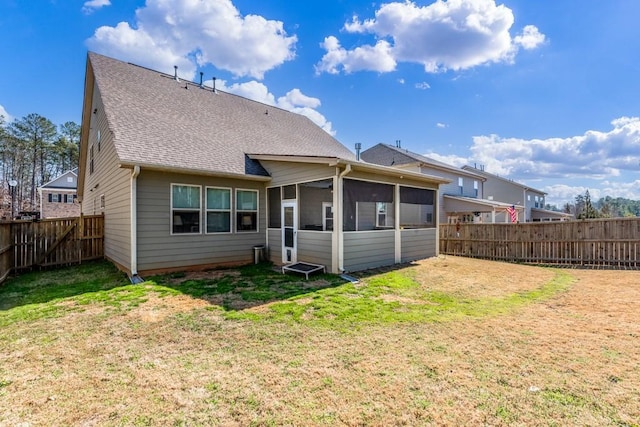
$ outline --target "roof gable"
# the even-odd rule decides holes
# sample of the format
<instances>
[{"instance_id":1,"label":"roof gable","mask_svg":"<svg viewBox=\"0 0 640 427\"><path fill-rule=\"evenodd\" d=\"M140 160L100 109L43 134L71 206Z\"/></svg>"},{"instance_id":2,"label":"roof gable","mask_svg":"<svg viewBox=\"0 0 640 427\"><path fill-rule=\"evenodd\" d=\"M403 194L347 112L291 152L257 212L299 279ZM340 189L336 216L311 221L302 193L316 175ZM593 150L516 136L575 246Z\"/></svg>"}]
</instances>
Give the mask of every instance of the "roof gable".
<instances>
[{"instance_id":1,"label":"roof gable","mask_svg":"<svg viewBox=\"0 0 640 427\"><path fill-rule=\"evenodd\" d=\"M190 82L178 81L172 76L89 52L88 58L102 102L119 160L122 165L139 165L206 172L244 175L255 172L262 173L258 168L247 168L245 153L272 155L310 155L354 159L354 154L306 117L301 115L224 92L201 87Z\"/></svg>"},{"instance_id":2,"label":"roof gable","mask_svg":"<svg viewBox=\"0 0 640 427\"><path fill-rule=\"evenodd\" d=\"M45 189L77 189L77 176L78 168L74 168L74 169L66 172L58 176L52 180L44 184L38 188Z\"/></svg>"}]
</instances>

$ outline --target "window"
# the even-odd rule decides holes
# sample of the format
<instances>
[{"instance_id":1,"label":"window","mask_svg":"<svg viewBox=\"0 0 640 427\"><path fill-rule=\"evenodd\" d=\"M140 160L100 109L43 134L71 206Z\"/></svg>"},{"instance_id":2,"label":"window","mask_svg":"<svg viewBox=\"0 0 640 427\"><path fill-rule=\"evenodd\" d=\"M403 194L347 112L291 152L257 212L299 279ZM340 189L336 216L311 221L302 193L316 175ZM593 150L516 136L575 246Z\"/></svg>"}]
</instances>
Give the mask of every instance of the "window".
<instances>
[{"instance_id":1,"label":"window","mask_svg":"<svg viewBox=\"0 0 640 427\"><path fill-rule=\"evenodd\" d=\"M104 210L105 206L105 196L103 193L101 196L100 194L99 205L100 209L103 210Z\"/></svg>"},{"instance_id":2,"label":"window","mask_svg":"<svg viewBox=\"0 0 640 427\"><path fill-rule=\"evenodd\" d=\"M249 231L257 231L258 229L257 223L258 215L258 190L236 190L236 229L238 232Z\"/></svg>"},{"instance_id":3,"label":"window","mask_svg":"<svg viewBox=\"0 0 640 427\"><path fill-rule=\"evenodd\" d=\"M474 190L475 196L477 199L479 190L479 185L477 180L474 180Z\"/></svg>"},{"instance_id":4,"label":"window","mask_svg":"<svg viewBox=\"0 0 640 427\"><path fill-rule=\"evenodd\" d=\"M459 177L458 180L458 184L461 196L463 194L464 182L463 178L461 177Z\"/></svg>"},{"instance_id":5,"label":"window","mask_svg":"<svg viewBox=\"0 0 640 427\"><path fill-rule=\"evenodd\" d=\"M74 181L73 177L67 177L67 182L69 183L73 183Z\"/></svg>"},{"instance_id":6,"label":"window","mask_svg":"<svg viewBox=\"0 0 640 427\"><path fill-rule=\"evenodd\" d=\"M222 188L206 187L206 233L227 233L231 232L231 204L230 200L231 194L231 190L227 188Z\"/></svg>"},{"instance_id":7,"label":"window","mask_svg":"<svg viewBox=\"0 0 640 427\"><path fill-rule=\"evenodd\" d=\"M201 196L201 186L187 185L171 184L171 230L172 234L182 234L187 233L196 234L200 232Z\"/></svg>"},{"instance_id":8,"label":"window","mask_svg":"<svg viewBox=\"0 0 640 427\"><path fill-rule=\"evenodd\" d=\"M53 193L49 193L48 197L48 201L51 203L57 203L61 202L61 194Z\"/></svg>"},{"instance_id":9,"label":"window","mask_svg":"<svg viewBox=\"0 0 640 427\"><path fill-rule=\"evenodd\" d=\"M100 152L101 148L101 132L98 128L97 135L97 142L98 152Z\"/></svg>"},{"instance_id":10,"label":"window","mask_svg":"<svg viewBox=\"0 0 640 427\"><path fill-rule=\"evenodd\" d=\"M392 216L393 212L390 212L389 209L393 209L393 203L377 202L376 205L376 227L385 228L394 227L393 218Z\"/></svg>"},{"instance_id":11,"label":"window","mask_svg":"<svg viewBox=\"0 0 640 427\"><path fill-rule=\"evenodd\" d=\"M90 148L90 158L89 171L91 175L94 171L94 153L93 144Z\"/></svg>"},{"instance_id":12,"label":"window","mask_svg":"<svg viewBox=\"0 0 640 427\"><path fill-rule=\"evenodd\" d=\"M333 203L331 202L322 202L323 216L323 231L333 231L333 224L334 220Z\"/></svg>"}]
</instances>

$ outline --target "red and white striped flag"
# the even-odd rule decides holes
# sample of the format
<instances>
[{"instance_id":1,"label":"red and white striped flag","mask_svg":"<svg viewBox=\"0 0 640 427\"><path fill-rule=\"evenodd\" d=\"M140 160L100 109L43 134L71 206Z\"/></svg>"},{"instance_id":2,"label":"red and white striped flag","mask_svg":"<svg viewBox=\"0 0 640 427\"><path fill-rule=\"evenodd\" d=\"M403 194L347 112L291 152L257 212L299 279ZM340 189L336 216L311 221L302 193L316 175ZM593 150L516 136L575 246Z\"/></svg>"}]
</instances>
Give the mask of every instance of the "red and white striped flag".
<instances>
[{"instance_id":1,"label":"red and white striped flag","mask_svg":"<svg viewBox=\"0 0 640 427\"><path fill-rule=\"evenodd\" d=\"M507 212L509 213L512 224L517 222L517 211L514 206L513 205L507 208Z\"/></svg>"}]
</instances>

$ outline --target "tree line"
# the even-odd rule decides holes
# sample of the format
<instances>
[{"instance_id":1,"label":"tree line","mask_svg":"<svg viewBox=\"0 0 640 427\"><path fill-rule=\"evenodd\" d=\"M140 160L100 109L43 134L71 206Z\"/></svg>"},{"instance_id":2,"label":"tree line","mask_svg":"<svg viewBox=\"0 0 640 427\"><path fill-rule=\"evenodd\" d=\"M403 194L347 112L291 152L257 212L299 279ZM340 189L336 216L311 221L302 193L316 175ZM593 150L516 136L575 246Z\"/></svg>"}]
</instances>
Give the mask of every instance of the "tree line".
<instances>
[{"instance_id":1,"label":"tree line","mask_svg":"<svg viewBox=\"0 0 640 427\"><path fill-rule=\"evenodd\" d=\"M576 219L603 218L628 217L640 217L640 201L623 198L614 198L610 196L603 197L596 201L592 201L590 193L587 189L584 194L576 195L574 203L567 202L562 209L563 212L573 214ZM547 205L547 209L558 210L555 206L551 206Z\"/></svg>"},{"instance_id":2,"label":"tree line","mask_svg":"<svg viewBox=\"0 0 640 427\"><path fill-rule=\"evenodd\" d=\"M4 117L0 115L0 179L2 183L1 192L3 202L0 207L4 215L10 212L12 190L15 203L14 212L38 210L39 202L37 198L37 188L59 175L77 167L79 160L80 125L72 121L57 126L45 117L34 113L7 123ZM12 188L9 184L14 182L18 184Z\"/></svg>"}]
</instances>

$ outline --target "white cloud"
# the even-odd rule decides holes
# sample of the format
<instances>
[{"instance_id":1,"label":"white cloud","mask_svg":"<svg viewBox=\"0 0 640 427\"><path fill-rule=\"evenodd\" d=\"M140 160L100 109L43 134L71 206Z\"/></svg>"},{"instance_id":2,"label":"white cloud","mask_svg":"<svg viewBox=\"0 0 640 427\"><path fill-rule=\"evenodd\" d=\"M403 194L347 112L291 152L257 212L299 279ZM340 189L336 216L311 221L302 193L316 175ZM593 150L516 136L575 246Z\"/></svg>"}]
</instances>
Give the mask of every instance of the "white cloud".
<instances>
[{"instance_id":1,"label":"white cloud","mask_svg":"<svg viewBox=\"0 0 640 427\"><path fill-rule=\"evenodd\" d=\"M417 83L415 84L415 88L419 89L424 90L430 89L432 87L426 82L420 82L422 83Z\"/></svg>"},{"instance_id":2,"label":"white cloud","mask_svg":"<svg viewBox=\"0 0 640 427\"><path fill-rule=\"evenodd\" d=\"M448 127L448 125L444 123L438 122L437 124L436 122L436 127L440 128L444 128Z\"/></svg>"},{"instance_id":3,"label":"white cloud","mask_svg":"<svg viewBox=\"0 0 640 427\"><path fill-rule=\"evenodd\" d=\"M405 83L405 79L401 78L397 79L397 82L400 84L404 85Z\"/></svg>"},{"instance_id":4,"label":"white cloud","mask_svg":"<svg viewBox=\"0 0 640 427\"><path fill-rule=\"evenodd\" d=\"M321 104L321 100L303 94L299 89L295 88L288 92L283 96L276 98L263 83L256 81L252 81L241 83L234 83L228 86L226 81L222 80L216 80L216 88L220 90L238 95L260 102L300 114L307 117L324 130L331 135L335 135L335 131L332 128L332 123L325 118L321 113L316 110ZM210 86L212 82L208 81L206 84Z\"/></svg>"},{"instance_id":5,"label":"white cloud","mask_svg":"<svg viewBox=\"0 0 640 427\"><path fill-rule=\"evenodd\" d=\"M611 122L613 128L607 132L588 130L582 135L565 138L532 139L504 138L494 135L474 137L471 149L473 161L485 165L486 170L498 174L538 179L549 178L581 178L602 179L619 176L622 171L637 171L640 167L640 117L622 117Z\"/></svg>"},{"instance_id":6,"label":"white cloud","mask_svg":"<svg viewBox=\"0 0 640 427\"><path fill-rule=\"evenodd\" d=\"M396 62L391 53L391 46L387 41L383 40L378 41L375 46L366 45L350 50L344 49L340 44L337 38L333 36L328 36L321 45L327 52L316 66L316 73L319 74L325 72L332 74L339 74L341 70L348 74L353 72L365 70L381 72L387 72L395 70Z\"/></svg>"},{"instance_id":7,"label":"white cloud","mask_svg":"<svg viewBox=\"0 0 640 427\"><path fill-rule=\"evenodd\" d=\"M0 105L0 116L3 116L4 118L4 122L5 124L10 122L13 121L13 117L8 113L2 105Z\"/></svg>"},{"instance_id":8,"label":"white cloud","mask_svg":"<svg viewBox=\"0 0 640 427\"><path fill-rule=\"evenodd\" d=\"M101 53L168 72L172 71L174 63L179 65L181 76L193 80L197 66L212 64L218 68L227 70L238 76L249 76L261 80L266 72L295 57L296 36L287 36L281 21L269 20L257 15L242 16L230 0L182 0L178 2L167 0L146 0L145 6L137 9L134 27L123 21L113 27L105 26L98 28L87 42L89 48Z\"/></svg>"},{"instance_id":9,"label":"white cloud","mask_svg":"<svg viewBox=\"0 0 640 427\"><path fill-rule=\"evenodd\" d=\"M533 25L526 25L521 34L512 39L509 32L514 22L513 12L504 5L496 5L495 0L455 0L443 1L439 0L427 6L419 6L410 1L383 4L375 13L375 18L360 21L356 16L343 26L347 33L371 33L377 38L376 46L362 45L350 50L342 48L337 38L328 36L322 46L327 52L316 67L317 72L325 72L336 74L342 71L346 73L362 70L371 70L381 72L394 71L398 62L422 63L426 72L430 73L451 70L461 70L488 63L499 62L512 62L519 48L532 49L544 42L545 36ZM355 57L367 52L369 61L359 61L357 68L353 63Z\"/></svg>"},{"instance_id":10,"label":"white cloud","mask_svg":"<svg viewBox=\"0 0 640 427\"><path fill-rule=\"evenodd\" d=\"M83 13L88 14L89 14L98 9L103 7L110 6L111 4L110 0L91 0L85 2L82 8Z\"/></svg>"},{"instance_id":11,"label":"white cloud","mask_svg":"<svg viewBox=\"0 0 640 427\"><path fill-rule=\"evenodd\" d=\"M433 152L428 153L424 154L425 156L444 163L458 167L461 167L468 164L468 159L457 155L443 155Z\"/></svg>"},{"instance_id":12,"label":"white cloud","mask_svg":"<svg viewBox=\"0 0 640 427\"><path fill-rule=\"evenodd\" d=\"M534 49L545 42L546 36L539 32L538 28L532 25L528 25L524 27L522 34L517 35L514 39L514 43L520 46L526 50L530 50Z\"/></svg>"}]
</instances>

